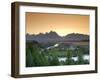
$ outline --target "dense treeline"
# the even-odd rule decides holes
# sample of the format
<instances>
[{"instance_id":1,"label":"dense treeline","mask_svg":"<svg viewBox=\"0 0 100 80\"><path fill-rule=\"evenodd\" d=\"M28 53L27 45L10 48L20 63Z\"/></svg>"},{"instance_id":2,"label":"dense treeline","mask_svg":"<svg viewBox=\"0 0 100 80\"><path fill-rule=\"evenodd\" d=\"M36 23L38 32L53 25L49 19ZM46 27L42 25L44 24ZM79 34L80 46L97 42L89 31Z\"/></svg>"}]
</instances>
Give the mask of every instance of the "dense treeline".
<instances>
[{"instance_id":1,"label":"dense treeline","mask_svg":"<svg viewBox=\"0 0 100 80\"><path fill-rule=\"evenodd\" d=\"M30 43L29 43L25 46L27 46L26 49L26 67L32 67L36 66L34 67L39 66L50 66L65 65L72 65L85 64L89 64L89 61L88 60L84 60L83 58L83 54L89 54L89 49L87 48L78 47L74 50L68 49L69 48L62 50L59 48L54 48L49 50L41 48L39 45L40 44L34 44L34 45ZM60 61L59 62L58 57L66 57L67 58L66 61ZM72 58L72 57L76 57L77 56L78 57L78 61L74 61Z\"/></svg>"}]
</instances>

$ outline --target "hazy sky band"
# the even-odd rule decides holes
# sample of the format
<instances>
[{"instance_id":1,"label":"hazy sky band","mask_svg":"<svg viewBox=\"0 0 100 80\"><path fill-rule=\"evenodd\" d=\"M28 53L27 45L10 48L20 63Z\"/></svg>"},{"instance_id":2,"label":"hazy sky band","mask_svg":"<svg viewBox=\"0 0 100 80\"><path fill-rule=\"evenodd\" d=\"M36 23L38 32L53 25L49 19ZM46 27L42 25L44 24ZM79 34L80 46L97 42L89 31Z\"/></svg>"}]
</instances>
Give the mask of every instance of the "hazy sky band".
<instances>
[{"instance_id":1,"label":"hazy sky band","mask_svg":"<svg viewBox=\"0 0 100 80\"><path fill-rule=\"evenodd\" d=\"M87 15L82 15L66 14L60 14L44 13L39 13L27 12L26 15L26 33L33 34L45 33L48 32L53 31L57 32L60 36L62 36L66 35L70 33L78 33L85 34L89 34L89 16Z\"/></svg>"}]
</instances>

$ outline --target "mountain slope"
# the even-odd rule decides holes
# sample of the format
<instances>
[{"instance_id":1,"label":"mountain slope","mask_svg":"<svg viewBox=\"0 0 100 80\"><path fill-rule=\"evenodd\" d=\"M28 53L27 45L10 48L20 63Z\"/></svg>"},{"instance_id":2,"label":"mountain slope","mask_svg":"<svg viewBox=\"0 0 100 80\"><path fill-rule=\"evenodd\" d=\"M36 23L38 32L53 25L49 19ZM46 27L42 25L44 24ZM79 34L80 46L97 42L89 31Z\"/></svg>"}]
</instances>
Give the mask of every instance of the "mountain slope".
<instances>
[{"instance_id":1,"label":"mountain slope","mask_svg":"<svg viewBox=\"0 0 100 80\"><path fill-rule=\"evenodd\" d=\"M54 42L68 41L89 41L89 35L87 35L76 33L71 33L67 35L62 37L57 34L56 32L52 31L49 32L44 34L42 33L40 33L36 35L32 34L33 35L27 34L26 35L26 41L34 40L40 43Z\"/></svg>"},{"instance_id":2,"label":"mountain slope","mask_svg":"<svg viewBox=\"0 0 100 80\"><path fill-rule=\"evenodd\" d=\"M64 37L65 40L70 41L88 41L89 39L89 35L87 35L76 33L72 33L67 35Z\"/></svg>"}]
</instances>

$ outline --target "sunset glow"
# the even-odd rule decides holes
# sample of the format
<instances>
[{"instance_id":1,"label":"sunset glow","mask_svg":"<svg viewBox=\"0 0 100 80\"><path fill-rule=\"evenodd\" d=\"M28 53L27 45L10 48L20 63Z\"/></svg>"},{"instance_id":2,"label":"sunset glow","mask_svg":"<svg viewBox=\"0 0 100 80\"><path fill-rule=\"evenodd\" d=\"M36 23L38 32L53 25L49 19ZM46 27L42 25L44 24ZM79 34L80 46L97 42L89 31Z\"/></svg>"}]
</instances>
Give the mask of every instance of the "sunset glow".
<instances>
[{"instance_id":1,"label":"sunset glow","mask_svg":"<svg viewBox=\"0 0 100 80\"><path fill-rule=\"evenodd\" d=\"M26 15L26 33L33 34L45 33L48 32L53 31L57 32L60 36L64 36L70 33L78 33L85 34L89 34L89 16L87 15L80 15L64 14L59 14L43 13L35 13L27 12Z\"/></svg>"}]
</instances>

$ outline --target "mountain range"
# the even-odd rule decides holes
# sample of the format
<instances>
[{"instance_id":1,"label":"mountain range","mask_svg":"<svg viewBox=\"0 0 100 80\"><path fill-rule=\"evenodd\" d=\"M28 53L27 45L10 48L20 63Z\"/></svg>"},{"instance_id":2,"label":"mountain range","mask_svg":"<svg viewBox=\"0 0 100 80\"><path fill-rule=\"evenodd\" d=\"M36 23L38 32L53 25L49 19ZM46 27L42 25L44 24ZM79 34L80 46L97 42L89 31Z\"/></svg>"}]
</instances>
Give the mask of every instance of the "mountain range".
<instances>
[{"instance_id":1,"label":"mountain range","mask_svg":"<svg viewBox=\"0 0 100 80\"><path fill-rule=\"evenodd\" d=\"M34 40L40 43L54 42L68 41L89 41L89 35L81 34L77 33L73 33L67 34L68 35L61 37L63 36L59 36L55 31L49 31L51 32L47 32L44 34L45 33L40 33L36 35L37 34L33 34L29 35L31 34L26 34L26 41L30 41Z\"/></svg>"}]
</instances>

